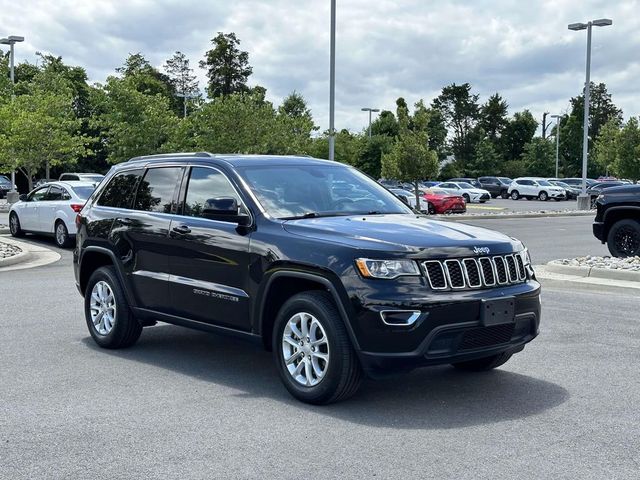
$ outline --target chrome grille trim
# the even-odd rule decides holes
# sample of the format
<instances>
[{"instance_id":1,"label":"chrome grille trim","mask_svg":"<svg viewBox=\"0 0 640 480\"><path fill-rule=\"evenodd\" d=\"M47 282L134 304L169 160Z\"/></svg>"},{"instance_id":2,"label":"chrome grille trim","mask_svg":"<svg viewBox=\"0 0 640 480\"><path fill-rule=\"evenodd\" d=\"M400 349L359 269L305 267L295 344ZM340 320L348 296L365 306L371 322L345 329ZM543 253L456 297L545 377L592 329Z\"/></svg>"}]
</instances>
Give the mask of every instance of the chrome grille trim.
<instances>
[{"instance_id":1,"label":"chrome grille trim","mask_svg":"<svg viewBox=\"0 0 640 480\"><path fill-rule=\"evenodd\" d=\"M494 262L488 257L483 257L477 260L480 267L481 277L484 285L488 287L495 286L497 282L497 274ZM485 272L483 265L483 261L488 262L492 272L493 278L493 282L489 283L487 280L488 276Z\"/></svg>"},{"instance_id":2,"label":"chrome grille trim","mask_svg":"<svg viewBox=\"0 0 640 480\"><path fill-rule=\"evenodd\" d=\"M447 279L444 268L442 262L435 260L431 261L427 261L423 262L422 266L430 286L434 290L447 290ZM441 286L435 286L432 278L429 272L429 265L433 265L438 267L441 273L443 281Z\"/></svg>"},{"instance_id":3,"label":"chrome grille trim","mask_svg":"<svg viewBox=\"0 0 640 480\"><path fill-rule=\"evenodd\" d=\"M429 260L421 262L422 269L431 289L436 291L451 290L476 289L512 285L525 282L528 278L525 260L520 252L511 254L488 256L478 258L474 257L467 257L459 259ZM475 272L477 272L478 280L475 280ZM499 272L503 272L505 276L501 276Z\"/></svg>"},{"instance_id":4,"label":"chrome grille trim","mask_svg":"<svg viewBox=\"0 0 640 480\"><path fill-rule=\"evenodd\" d=\"M481 277L480 270L479 266L475 258L466 258L462 260L462 263L464 274L467 284L471 288L478 288L482 287L483 283L483 278ZM472 283L471 277L469 273L469 267L466 265L469 264L475 266L470 268L476 268L478 275L478 280L476 284Z\"/></svg>"},{"instance_id":5,"label":"chrome grille trim","mask_svg":"<svg viewBox=\"0 0 640 480\"><path fill-rule=\"evenodd\" d=\"M454 259L452 260L445 260L444 264L446 275L449 287L453 289L465 289L465 283L464 272L461 265L460 260ZM451 277L451 273L449 265L456 265L460 269L461 279L461 285L453 285Z\"/></svg>"}]
</instances>

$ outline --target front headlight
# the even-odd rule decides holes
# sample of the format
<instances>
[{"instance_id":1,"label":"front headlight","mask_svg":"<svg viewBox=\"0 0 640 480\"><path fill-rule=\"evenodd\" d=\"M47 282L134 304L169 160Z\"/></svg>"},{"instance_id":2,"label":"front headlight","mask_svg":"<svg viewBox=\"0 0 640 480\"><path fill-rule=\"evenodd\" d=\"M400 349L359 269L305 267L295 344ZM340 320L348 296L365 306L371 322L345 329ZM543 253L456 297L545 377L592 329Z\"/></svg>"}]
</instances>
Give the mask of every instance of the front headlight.
<instances>
[{"instance_id":1,"label":"front headlight","mask_svg":"<svg viewBox=\"0 0 640 480\"><path fill-rule=\"evenodd\" d=\"M532 263L529 251L526 247L522 252L522 256L523 260L525 266L531 266Z\"/></svg>"},{"instance_id":2,"label":"front headlight","mask_svg":"<svg viewBox=\"0 0 640 480\"><path fill-rule=\"evenodd\" d=\"M597 201L605 199L604 198L604 194L600 194L596 199Z\"/></svg>"},{"instance_id":3,"label":"front headlight","mask_svg":"<svg viewBox=\"0 0 640 480\"><path fill-rule=\"evenodd\" d=\"M362 258L358 258L356 262L357 267L362 276L366 278L393 279L402 276L416 276L421 274L416 263L410 260L377 260Z\"/></svg>"}]
</instances>

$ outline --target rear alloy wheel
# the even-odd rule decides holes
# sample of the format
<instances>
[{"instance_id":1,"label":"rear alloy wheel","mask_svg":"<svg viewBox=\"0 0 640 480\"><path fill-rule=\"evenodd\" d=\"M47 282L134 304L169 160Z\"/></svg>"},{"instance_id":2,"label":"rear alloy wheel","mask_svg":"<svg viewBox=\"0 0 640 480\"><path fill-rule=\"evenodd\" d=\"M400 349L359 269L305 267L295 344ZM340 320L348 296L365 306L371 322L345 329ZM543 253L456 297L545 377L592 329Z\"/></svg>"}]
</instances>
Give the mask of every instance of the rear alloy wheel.
<instances>
[{"instance_id":1,"label":"rear alloy wheel","mask_svg":"<svg viewBox=\"0 0 640 480\"><path fill-rule=\"evenodd\" d=\"M463 362L453 363L452 365L457 369L470 372L479 372L486 371L497 368L505 363L510 359L512 355L511 353L504 352L502 353L474 360Z\"/></svg>"},{"instance_id":2,"label":"rear alloy wheel","mask_svg":"<svg viewBox=\"0 0 640 480\"><path fill-rule=\"evenodd\" d=\"M607 239L607 246L612 256L622 258L640 255L640 222L628 219L618 220L610 229Z\"/></svg>"},{"instance_id":3,"label":"rear alloy wheel","mask_svg":"<svg viewBox=\"0 0 640 480\"><path fill-rule=\"evenodd\" d=\"M465 203L470 203L471 201L470 196L467 194L465 193L462 195L465 201Z\"/></svg>"},{"instance_id":4,"label":"rear alloy wheel","mask_svg":"<svg viewBox=\"0 0 640 480\"><path fill-rule=\"evenodd\" d=\"M508 199L509 197L508 191L507 190L503 190L500 195L502 199Z\"/></svg>"},{"instance_id":5,"label":"rear alloy wheel","mask_svg":"<svg viewBox=\"0 0 640 480\"><path fill-rule=\"evenodd\" d=\"M433 204L429 202L428 204L427 211L428 209L428 214L432 215L436 214L436 210Z\"/></svg>"},{"instance_id":6,"label":"rear alloy wheel","mask_svg":"<svg viewBox=\"0 0 640 480\"><path fill-rule=\"evenodd\" d=\"M317 291L311 291L298 294L289 299L282 307L275 322L273 336L273 349L277 367L282 381L289 392L300 401L313 404L327 404L348 398L357 391L362 377L362 370L349 338L343 321L339 314L331 296L327 292Z\"/></svg>"},{"instance_id":7,"label":"rear alloy wheel","mask_svg":"<svg viewBox=\"0 0 640 480\"><path fill-rule=\"evenodd\" d=\"M547 192L543 191L539 193L538 198L541 201L546 201L548 200L548 196Z\"/></svg>"},{"instance_id":8,"label":"rear alloy wheel","mask_svg":"<svg viewBox=\"0 0 640 480\"><path fill-rule=\"evenodd\" d=\"M9 225L10 223L10 232L13 237L21 237L25 234L24 233L21 228L20 222L18 216L15 212L12 212L10 216Z\"/></svg>"},{"instance_id":9,"label":"rear alloy wheel","mask_svg":"<svg viewBox=\"0 0 640 480\"><path fill-rule=\"evenodd\" d=\"M68 231L66 226L63 221L59 220L55 225L54 230L55 236L55 240L58 247L62 248L66 248L71 244L70 239Z\"/></svg>"},{"instance_id":10,"label":"rear alloy wheel","mask_svg":"<svg viewBox=\"0 0 640 480\"><path fill-rule=\"evenodd\" d=\"M518 191L514 189L510 195L512 200L519 200L520 196Z\"/></svg>"}]
</instances>

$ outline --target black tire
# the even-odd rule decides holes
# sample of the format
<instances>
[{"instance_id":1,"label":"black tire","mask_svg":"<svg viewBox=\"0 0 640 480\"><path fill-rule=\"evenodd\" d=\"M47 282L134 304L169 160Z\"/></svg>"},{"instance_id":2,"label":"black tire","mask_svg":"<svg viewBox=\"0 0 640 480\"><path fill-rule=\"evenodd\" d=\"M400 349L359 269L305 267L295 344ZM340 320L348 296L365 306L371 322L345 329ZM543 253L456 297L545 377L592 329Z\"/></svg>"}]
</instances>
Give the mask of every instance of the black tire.
<instances>
[{"instance_id":1,"label":"black tire","mask_svg":"<svg viewBox=\"0 0 640 480\"><path fill-rule=\"evenodd\" d=\"M134 318L115 270L113 266L104 266L99 268L91 275L85 291L85 317L88 329L93 339L100 347L112 349L125 348L131 346L136 343L141 334L142 328L141 324ZM115 320L112 328L108 333L104 334L99 333L91 318L91 301L93 288L99 282L105 282L111 290L115 299Z\"/></svg>"},{"instance_id":2,"label":"black tire","mask_svg":"<svg viewBox=\"0 0 640 480\"><path fill-rule=\"evenodd\" d=\"M355 352L352 346L345 326L332 298L327 292L319 291L310 291L295 295L285 302L279 312L274 325L273 340L273 350L277 368L282 381L291 395L303 402L317 405L326 404L343 400L351 396L357 391L362 379L362 370ZM324 375L318 383L312 386L303 385L293 378L286 365L283 349L283 336L289 320L297 314L304 312L313 315L318 321L326 333L328 345L329 360Z\"/></svg>"},{"instance_id":3,"label":"black tire","mask_svg":"<svg viewBox=\"0 0 640 480\"><path fill-rule=\"evenodd\" d=\"M640 224L637 220L624 219L618 221L611 226L607 238L607 246L612 256L622 258L640 255Z\"/></svg>"},{"instance_id":4,"label":"black tire","mask_svg":"<svg viewBox=\"0 0 640 480\"><path fill-rule=\"evenodd\" d=\"M56 244L59 248L68 248L72 242L69 235L66 225L62 220L55 221L54 230L54 237Z\"/></svg>"},{"instance_id":5,"label":"black tire","mask_svg":"<svg viewBox=\"0 0 640 480\"><path fill-rule=\"evenodd\" d=\"M21 228L20 221L18 215L13 211L10 215L9 222L10 228L10 232L13 237L20 237L24 236L24 232Z\"/></svg>"},{"instance_id":6,"label":"black tire","mask_svg":"<svg viewBox=\"0 0 640 480\"><path fill-rule=\"evenodd\" d=\"M503 352L495 355L465 362L453 363L452 366L460 370L471 372L480 372L494 369L504 364L510 359L512 355L511 353Z\"/></svg>"},{"instance_id":7,"label":"black tire","mask_svg":"<svg viewBox=\"0 0 640 480\"><path fill-rule=\"evenodd\" d=\"M510 195L511 199L514 200L519 200L520 196L518 191L517 190L513 190Z\"/></svg>"},{"instance_id":8,"label":"black tire","mask_svg":"<svg viewBox=\"0 0 640 480\"><path fill-rule=\"evenodd\" d=\"M436 214L436 212L435 208L433 204L429 202L428 205L428 214L432 215Z\"/></svg>"},{"instance_id":9,"label":"black tire","mask_svg":"<svg viewBox=\"0 0 640 480\"><path fill-rule=\"evenodd\" d=\"M462 196L465 201L465 203L469 203L471 202L470 197L468 194L464 193Z\"/></svg>"},{"instance_id":10,"label":"black tire","mask_svg":"<svg viewBox=\"0 0 640 480\"><path fill-rule=\"evenodd\" d=\"M547 192L543 191L541 191L538 196L538 199L541 201L547 201L549 197L548 196Z\"/></svg>"},{"instance_id":11,"label":"black tire","mask_svg":"<svg viewBox=\"0 0 640 480\"><path fill-rule=\"evenodd\" d=\"M502 190L500 195L502 199L508 199L509 197L508 191L506 190Z\"/></svg>"}]
</instances>

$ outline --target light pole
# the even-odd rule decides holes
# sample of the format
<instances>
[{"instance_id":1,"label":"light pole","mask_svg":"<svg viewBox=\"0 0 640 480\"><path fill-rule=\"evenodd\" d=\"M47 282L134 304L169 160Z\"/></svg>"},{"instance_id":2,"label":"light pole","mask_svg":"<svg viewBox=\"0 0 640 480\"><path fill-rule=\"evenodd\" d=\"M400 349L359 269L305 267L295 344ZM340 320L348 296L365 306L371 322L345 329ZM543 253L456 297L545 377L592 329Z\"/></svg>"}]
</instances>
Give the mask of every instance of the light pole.
<instances>
[{"instance_id":1,"label":"light pole","mask_svg":"<svg viewBox=\"0 0 640 480\"><path fill-rule=\"evenodd\" d=\"M381 110L377 109L368 107L364 107L360 110L364 111L368 111L369 113L368 135L370 139L372 135L371 129L372 119L372 112L378 112Z\"/></svg>"},{"instance_id":2,"label":"light pole","mask_svg":"<svg viewBox=\"0 0 640 480\"><path fill-rule=\"evenodd\" d=\"M18 36L12 35L5 38L0 38L0 44L9 45L10 47L10 78L12 85L15 84L14 64L15 62L15 52L14 47L15 43L24 42L24 36ZM15 203L16 199L15 180L15 170L12 170L11 175L11 189L7 196L7 203ZM12 99L14 95L12 91Z\"/></svg>"},{"instance_id":3,"label":"light pole","mask_svg":"<svg viewBox=\"0 0 640 480\"><path fill-rule=\"evenodd\" d=\"M560 126L560 122L561 116L559 115L551 115L551 118L556 119L556 147L555 170L555 176L554 178L558 179L559 169L559 148Z\"/></svg>"},{"instance_id":4,"label":"light pole","mask_svg":"<svg viewBox=\"0 0 640 480\"><path fill-rule=\"evenodd\" d=\"M183 98L183 118L187 118L187 103L188 99L197 98L198 96L199 95L195 95L186 93L177 93L176 96L180 98Z\"/></svg>"},{"instance_id":5,"label":"light pole","mask_svg":"<svg viewBox=\"0 0 640 480\"><path fill-rule=\"evenodd\" d=\"M568 29L574 31L587 29L586 75L584 93L584 108L583 131L583 148L582 171L582 191L578 198L578 209L585 210L589 209L590 205L590 201L586 191L587 166L588 158L588 130L589 112L590 90L591 45L592 30L592 26L607 26L612 25L612 19L597 19L584 23L574 23L568 25Z\"/></svg>"},{"instance_id":6,"label":"light pole","mask_svg":"<svg viewBox=\"0 0 640 480\"><path fill-rule=\"evenodd\" d=\"M336 0L331 0L330 52L330 84L329 127L329 160L334 160L335 144L334 117L335 109L335 41L336 19Z\"/></svg>"}]
</instances>

